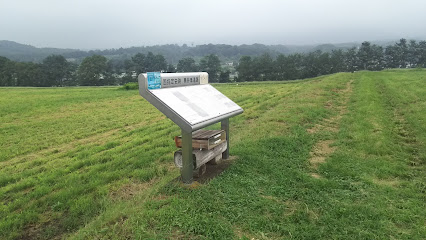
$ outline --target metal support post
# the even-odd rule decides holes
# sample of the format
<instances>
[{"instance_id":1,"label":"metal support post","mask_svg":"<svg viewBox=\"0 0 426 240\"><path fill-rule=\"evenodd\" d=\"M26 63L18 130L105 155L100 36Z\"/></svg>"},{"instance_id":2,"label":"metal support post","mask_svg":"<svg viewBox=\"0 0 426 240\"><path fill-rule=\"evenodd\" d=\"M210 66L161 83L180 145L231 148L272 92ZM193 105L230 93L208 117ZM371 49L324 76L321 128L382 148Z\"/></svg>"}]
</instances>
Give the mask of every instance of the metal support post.
<instances>
[{"instance_id":1,"label":"metal support post","mask_svg":"<svg viewBox=\"0 0 426 240\"><path fill-rule=\"evenodd\" d=\"M181 175L183 183L187 184L191 184L193 180L193 170L194 166L192 152L192 132L187 132L183 130L182 131L182 162Z\"/></svg>"},{"instance_id":2,"label":"metal support post","mask_svg":"<svg viewBox=\"0 0 426 240\"><path fill-rule=\"evenodd\" d=\"M226 133L227 149L222 154L222 159L228 159L229 157L229 126L229 118L228 118L221 120L221 129L225 131Z\"/></svg>"}]
</instances>

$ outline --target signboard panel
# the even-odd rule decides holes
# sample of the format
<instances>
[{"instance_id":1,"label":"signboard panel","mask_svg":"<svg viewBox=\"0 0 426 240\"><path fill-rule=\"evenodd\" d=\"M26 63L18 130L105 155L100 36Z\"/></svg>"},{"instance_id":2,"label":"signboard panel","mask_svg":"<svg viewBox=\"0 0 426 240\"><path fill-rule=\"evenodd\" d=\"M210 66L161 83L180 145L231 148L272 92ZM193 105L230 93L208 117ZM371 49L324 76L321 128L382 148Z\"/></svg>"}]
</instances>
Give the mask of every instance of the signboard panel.
<instances>
[{"instance_id":1,"label":"signboard panel","mask_svg":"<svg viewBox=\"0 0 426 240\"><path fill-rule=\"evenodd\" d=\"M207 84L203 85L194 86L151 90L150 92L165 104L172 109L190 124L194 125L210 119L236 111L241 110L241 108L231 100L210 85Z\"/></svg>"},{"instance_id":2,"label":"signboard panel","mask_svg":"<svg viewBox=\"0 0 426 240\"><path fill-rule=\"evenodd\" d=\"M188 132L197 130L212 124L242 113L243 109L213 87L208 84L208 74L204 72L193 72L189 73L148 73L139 75L139 94L147 100L159 110L184 130Z\"/></svg>"}]
</instances>

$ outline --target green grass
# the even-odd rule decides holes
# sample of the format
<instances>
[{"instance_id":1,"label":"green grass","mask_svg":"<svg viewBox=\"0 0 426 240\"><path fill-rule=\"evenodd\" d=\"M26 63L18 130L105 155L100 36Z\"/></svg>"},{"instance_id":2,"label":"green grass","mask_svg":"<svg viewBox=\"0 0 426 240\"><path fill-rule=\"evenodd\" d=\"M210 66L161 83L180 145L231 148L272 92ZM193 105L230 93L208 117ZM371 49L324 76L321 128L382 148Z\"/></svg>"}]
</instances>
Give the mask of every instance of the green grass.
<instances>
[{"instance_id":1,"label":"green grass","mask_svg":"<svg viewBox=\"0 0 426 240\"><path fill-rule=\"evenodd\" d=\"M360 239L422 239L426 234L425 217L426 101L426 70L390 70L381 72L342 73L296 82L275 82L248 84L223 84L214 86L245 109L245 113L230 120L231 155L238 157L229 169L208 183L193 189L185 188L175 180L180 172L173 166L174 136L180 134L179 128L138 95L137 90L121 91L114 88L0 88L0 239L49 239L54 238L81 239Z\"/></svg>"}]
</instances>

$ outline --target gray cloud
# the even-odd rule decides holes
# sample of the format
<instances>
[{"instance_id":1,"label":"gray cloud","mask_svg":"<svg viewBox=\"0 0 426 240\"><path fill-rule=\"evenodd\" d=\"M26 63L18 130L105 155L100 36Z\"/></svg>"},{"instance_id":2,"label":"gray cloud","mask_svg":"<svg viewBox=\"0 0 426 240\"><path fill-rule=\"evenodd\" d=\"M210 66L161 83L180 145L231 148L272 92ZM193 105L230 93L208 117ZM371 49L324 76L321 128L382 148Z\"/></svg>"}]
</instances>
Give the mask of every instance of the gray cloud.
<instances>
[{"instance_id":1,"label":"gray cloud","mask_svg":"<svg viewBox=\"0 0 426 240\"><path fill-rule=\"evenodd\" d=\"M335 0L281 0L226 0L181 0L177 1L169 0L144 1L128 0L115 1L111 0L42 0L38 1L26 0L0 0L0 39L20 42L42 47L80 48L85 49L108 48L175 43L199 44L208 43L245 44L257 43L272 44L310 44L348 42L368 40L394 40L402 37L426 39L426 13L426 1L422 0L359 0L355 1Z\"/></svg>"}]
</instances>

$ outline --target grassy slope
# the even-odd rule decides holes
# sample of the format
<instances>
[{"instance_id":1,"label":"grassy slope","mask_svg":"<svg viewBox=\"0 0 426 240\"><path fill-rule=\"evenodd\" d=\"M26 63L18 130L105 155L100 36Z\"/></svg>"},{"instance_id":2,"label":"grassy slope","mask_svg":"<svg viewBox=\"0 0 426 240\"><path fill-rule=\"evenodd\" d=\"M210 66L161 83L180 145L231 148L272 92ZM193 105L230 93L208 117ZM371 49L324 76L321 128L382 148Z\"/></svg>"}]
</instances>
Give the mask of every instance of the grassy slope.
<instances>
[{"instance_id":1,"label":"grassy slope","mask_svg":"<svg viewBox=\"0 0 426 240\"><path fill-rule=\"evenodd\" d=\"M172 166L173 136L179 134L178 128L137 95L137 91L120 91L110 88L30 89L0 89L0 162L0 238L33 237L49 238L59 236L74 239L99 238L151 238L214 239L349 238L353 239L378 238L419 239L425 235L425 184L424 163L426 156L425 71L386 71L334 75L293 83L223 85L215 86L244 108L244 114L231 119L231 155L239 156L236 162L219 177L193 190L183 188L173 180L180 173Z\"/></svg>"}]
</instances>

